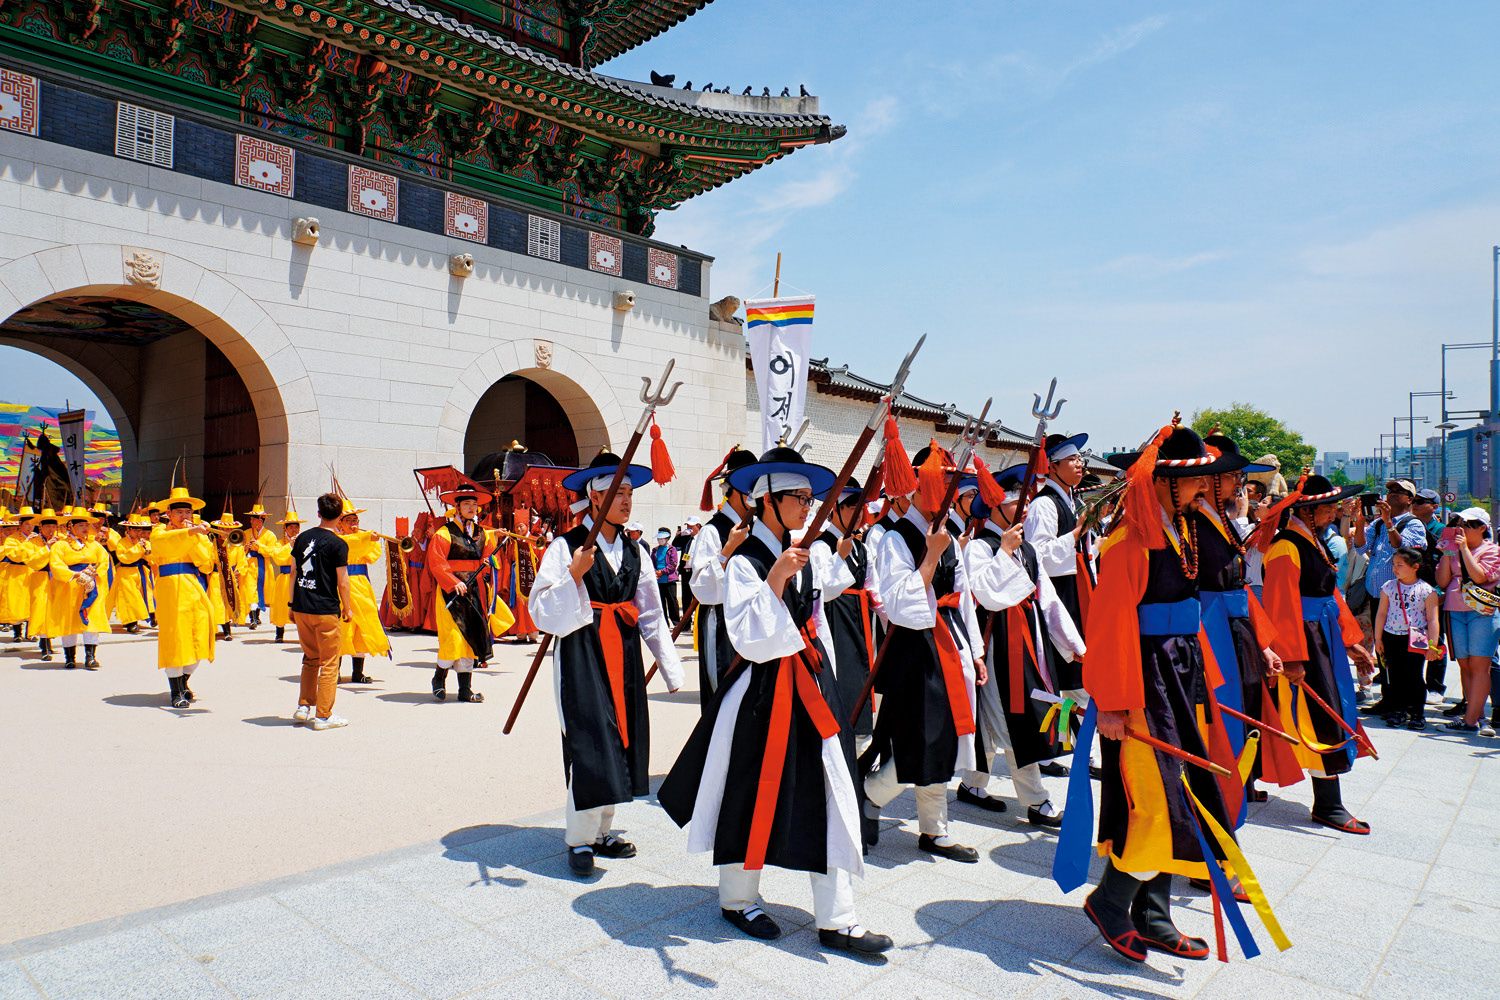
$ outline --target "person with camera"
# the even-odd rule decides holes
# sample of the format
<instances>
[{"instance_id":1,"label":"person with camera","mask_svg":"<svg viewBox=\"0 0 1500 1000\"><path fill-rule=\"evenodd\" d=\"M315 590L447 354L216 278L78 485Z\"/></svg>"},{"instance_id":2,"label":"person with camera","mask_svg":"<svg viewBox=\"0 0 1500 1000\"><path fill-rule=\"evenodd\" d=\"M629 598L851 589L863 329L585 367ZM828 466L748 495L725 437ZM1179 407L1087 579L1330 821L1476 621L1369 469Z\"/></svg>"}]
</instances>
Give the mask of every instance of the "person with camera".
<instances>
[{"instance_id":1,"label":"person with camera","mask_svg":"<svg viewBox=\"0 0 1500 1000\"><path fill-rule=\"evenodd\" d=\"M1392 479L1386 483L1385 497L1361 506L1354 523L1353 542L1367 558L1363 587L1372 600L1359 621L1366 636L1379 636L1381 623L1376 613L1376 595L1380 594L1385 584L1395 578L1392 562L1396 551L1404 547L1424 553L1427 545L1426 527L1410 510L1418 489L1410 481ZM1401 710L1389 696L1389 673L1376 676L1382 683L1382 694L1378 701L1361 707L1362 713L1381 716Z\"/></svg>"},{"instance_id":2,"label":"person with camera","mask_svg":"<svg viewBox=\"0 0 1500 1000\"><path fill-rule=\"evenodd\" d=\"M1437 582L1444 592L1442 606L1449 616L1452 651L1460 666L1463 697L1458 718L1446 725L1449 731L1495 736L1494 719L1480 726L1485 700L1491 693L1491 661L1500 645L1500 615L1496 614L1494 593L1500 578L1500 547L1490 540L1491 528L1489 514L1481 507L1471 507L1461 512L1459 529L1445 531L1444 551L1436 569Z\"/></svg>"},{"instance_id":3,"label":"person with camera","mask_svg":"<svg viewBox=\"0 0 1500 1000\"><path fill-rule=\"evenodd\" d=\"M1414 549L1402 548L1395 553L1392 562L1394 577L1382 586L1376 616L1381 625L1381 646L1387 670L1388 688L1383 700L1392 707L1384 721L1392 728L1404 726L1413 732L1426 729L1424 713L1425 700L1424 663L1445 654L1437 643L1439 598L1436 589L1418 576L1423 556Z\"/></svg>"}]
</instances>

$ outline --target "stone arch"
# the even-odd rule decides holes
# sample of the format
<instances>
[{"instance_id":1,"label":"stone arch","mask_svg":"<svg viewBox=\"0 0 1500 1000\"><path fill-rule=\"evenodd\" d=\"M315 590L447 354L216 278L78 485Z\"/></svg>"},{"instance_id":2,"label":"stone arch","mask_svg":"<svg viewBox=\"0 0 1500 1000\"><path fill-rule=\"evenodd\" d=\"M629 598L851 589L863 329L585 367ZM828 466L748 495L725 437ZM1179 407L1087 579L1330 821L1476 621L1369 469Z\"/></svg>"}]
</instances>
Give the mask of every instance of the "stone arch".
<instances>
[{"instance_id":1,"label":"stone arch","mask_svg":"<svg viewBox=\"0 0 1500 1000\"><path fill-rule=\"evenodd\" d=\"M545 388L562 406L572 424L580 456L585 459L603 448L610 447L612 437L622 430L626 418L613 390L603 376L583 355L560 345L551 345L547 366L540 366L535 341L525 340L500 344L478 357L448 395L439 427L437 445L441 452L463 456L470 417L482 396L506 375L522 376Z\"/></svg>"},{"instance_id":2,"label":"stone arch","mask_svg":"<svg viewBox=\"0 0 1500 1000\"><path fill-rule=\"evenodd\" d=\"M24 308L63 296L92 296L120 298L149 305L190 325L227 357L251 395L260 436L260 470L269 496L292 492L296 484L289 483L289 444L295 438L300 445L321 443L321 432L310 379L287 335L259 303L224 277L187 258L151 248L113 244L76 244L51 248L0 264L0 325ZM85 350L64 365L93 388L108 381L97 368L108 363L102 348L100 358ZM124 455L128 475L134 472L130 464L141 460L138 428L132 428L129 449ZM57 354L31 338L6 339L15 346L51 357ZM120 393L105 385L99 399L121 407ZM145 275L127 265L133 259L147 265Z\"/></svg>"}]
</instances>

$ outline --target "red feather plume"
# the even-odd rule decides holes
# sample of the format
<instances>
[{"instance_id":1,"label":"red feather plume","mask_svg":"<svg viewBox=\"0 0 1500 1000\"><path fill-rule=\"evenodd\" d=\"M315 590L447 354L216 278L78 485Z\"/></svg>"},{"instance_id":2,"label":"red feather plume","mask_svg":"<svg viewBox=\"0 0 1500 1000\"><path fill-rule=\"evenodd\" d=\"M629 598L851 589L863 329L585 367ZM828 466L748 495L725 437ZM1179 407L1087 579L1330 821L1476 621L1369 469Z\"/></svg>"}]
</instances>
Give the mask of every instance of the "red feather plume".
<instances>
[{"instance_id":1,"label":"red feather plume","mask_svg":"<svg viewBox=\"0 0 1500 1000\"><path fill-rule=\"evenodd\" d=\"M652 478L657 485L665 485L675 479L675 469L673 465L660 429L653 415L650 431L651 443L650 449Z\"/></svg>"},{"instance_id":2,"label":"red feather plume","mask_svg":"<svg viewBox=\"0 0 1500 1000\"><path fill-rule=\"evenodd\" d=\"M911 494L918 488L918 478L900 438L898 425L895 416L887 414L884 430L884 485L888 496L903 496Z\"/></svg>"}]
</instances>

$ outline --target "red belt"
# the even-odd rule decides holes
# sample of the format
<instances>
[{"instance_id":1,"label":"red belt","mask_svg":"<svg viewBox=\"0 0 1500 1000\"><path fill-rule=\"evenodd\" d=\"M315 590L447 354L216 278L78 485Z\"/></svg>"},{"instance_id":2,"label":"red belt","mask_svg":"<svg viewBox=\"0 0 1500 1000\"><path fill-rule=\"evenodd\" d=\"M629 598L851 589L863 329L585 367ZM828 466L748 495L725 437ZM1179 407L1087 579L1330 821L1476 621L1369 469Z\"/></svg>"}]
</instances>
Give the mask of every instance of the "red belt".
<instances>
[{"instance_id":1,"label":"red belt","mask_svg":"<svg viewBox=\"0 0 1500 1000\"><path fill-rule=\"evenodd\" d=\"M1035 605L1034 597L1028 597L1022 602L1007 609L1007 653L1010 685L1009 690L1010 711L1015 714L1023 714L1027 695L1025 689L1023 650L1031 656L1033 662L1040 666L1032 632L1030 619L1025 610Z\"/></svg>"},{"instance_id":2,"label":"red belt","mask_svg":"<svg viewBox=\"0 0 1500 1000\"><path fill-rule=\"evenodd\" d=\"M1093 587L1093 582L1087 557L1084 553L1080 552L1076 554L1077 572L1077 591L1079 611L1078 627L1081 635L1087 622L1089 606Z\"/></svg>"},{"instance_id":3,"label":"red belt","mask_svg":"<svg viewBox=\"0 0 1500 1000\"><path fill-rule=\"evenodd\" d=\"M814 621L810 618L800 631L805 644L801 651L783 658L777 663L772 706L743 867L746 871L763 869L785 765L791 725L793 695L801 701L821 739L828 739L836 735L840 728L822 695L814 675L821 669L814 646L816 631Z\"/></svg>"},{"instance_id":4,"label":"red belt","mask_svg":"<svg viewBox=\"0 0 1500 1000\"><path fill-rule=\"evenodd\" d=\"M867 653L867 668L873 665L875 657L875 648L872 619L873 615L871 593L868 588L849 588L844 594L855 594L858 598L860 606L861 621Z\"/></svg>"},{"instance_id":5,"label":"red belt","mask_svg":"<svg viewBox=\"0 0 1500 1000\"><path fill-rule=\"evenodd\" d=\"M939 610L934 635L949 702L957 734L961 737L975 733L975 725L969 701L968 686L964 676L961 654L948 622L941 613L942 608L960 608L961 594L955 592L938 597L937 604Z\"/></svg>"},{"instance_id":6,"label":"red belt","mask_svg":"<svg viewBox=\"0 0 1500 1000\"><path fill-rule=\"evenodd\" d=\"M626 713L624 683L624 660L623 639L620 629L620 621L635 627L639 619L639 611L632 602L608 603L593 601L590 606L600 613L598 629L618 726L623 746L628 748L630 744Z\"/></svg>"}]
</instances>

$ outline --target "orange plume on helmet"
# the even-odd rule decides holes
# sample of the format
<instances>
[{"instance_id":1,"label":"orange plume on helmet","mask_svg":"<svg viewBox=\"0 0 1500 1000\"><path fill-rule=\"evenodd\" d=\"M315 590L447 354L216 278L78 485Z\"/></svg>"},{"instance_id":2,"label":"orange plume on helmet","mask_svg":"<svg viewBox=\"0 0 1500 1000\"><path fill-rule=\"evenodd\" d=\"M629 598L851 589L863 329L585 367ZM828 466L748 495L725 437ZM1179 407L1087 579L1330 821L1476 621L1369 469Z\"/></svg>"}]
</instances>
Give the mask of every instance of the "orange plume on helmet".
<instances>
[{"instance_id":1,"label":"orange plume on helmet","mask_svg":"<svg viewBox=\"0 0 1500 1000\"><path fill-rule=\"evenodd\" d=\"M916 489L923 508L934 511L942 502L947 490L947 474L951 466L951 459L946 452L933 438L929 444L927 457L916 471Z\"/></svg>"},{"instance_id":2,"label":"orange plume on helmet","mask_svg":"<svg viewBox=\"0 0 1500 1000\"><path fill-rule=\"evenodd\" d=\"M715 508L712 492L712 484L715 478L724 470L730 458L738 448L736 443L725 455L719 464L712 470L704 481L700 501L700 509L705 512L712 512Z\"/></svg>"},{"instance_id":3,"label":"orange plume on helmet","mask_svg":"<svg viewBox=\"0 0 1500 1000\"><path fill-rule=\"evenodd\" d=\"M1153 478L1160 446L1169 438L1176 426L1175 422L1162 426L1143 449L1126 474L1127 483L1121 508L1121 519L1129 532L1149 549L1163 549L1166 541L1161 522L1161 506L1154 491Z\"/></svg>"},{"instance_id":4,"label":"orange plume on helmet","mask_svg":"<svg viewBox=\"0 0 1500 1000\"><path fill-rule=\"evenodd\" d=\"M919 488L918 479L900 438L898 425L895 416L887 413L884 430L884 459L882 465L884 472L884 486L888 496L906 496Z\"/></svg>"}]
</instances>

